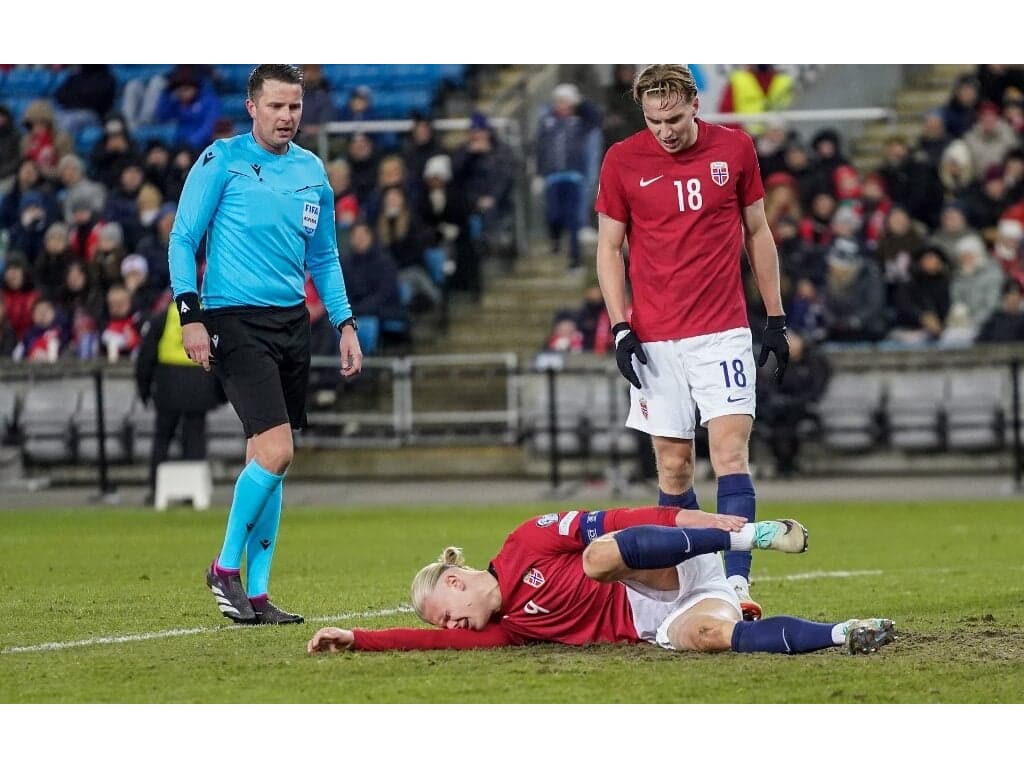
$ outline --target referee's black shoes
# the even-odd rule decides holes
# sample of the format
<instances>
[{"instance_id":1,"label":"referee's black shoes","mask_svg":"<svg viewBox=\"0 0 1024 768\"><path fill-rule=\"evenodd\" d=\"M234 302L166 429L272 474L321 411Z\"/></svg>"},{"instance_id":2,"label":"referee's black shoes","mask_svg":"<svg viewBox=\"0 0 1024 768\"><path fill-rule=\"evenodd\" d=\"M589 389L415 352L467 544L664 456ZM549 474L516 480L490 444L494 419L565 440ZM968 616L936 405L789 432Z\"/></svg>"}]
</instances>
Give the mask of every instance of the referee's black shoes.
<instances>
[{"instance_id":1,"label":"referee's black shoes","mask_svg":"<svg viewBox=\"0 0 1024 768\"><path fill-rule=\"evenodd\" d=\"M304 618L302 615L289 613L277 607L268 600L262 608L254 610L256 618L254 623L259 624L281 624L304 623Z\"/></svg>"},{"instance_id":2,"label":"referee's black shoes","mask_svg":"<svg viewBox=\"0 0 1024 768\"><path fill-rule=\"evenodd\" d=\"M218 608L224 616L237 623L256 623L257 615L249 600L239 574L223 574L217 572L214 561L207 572L206 577L206 582L216 600Z\"/></svg>"}]
</instances>

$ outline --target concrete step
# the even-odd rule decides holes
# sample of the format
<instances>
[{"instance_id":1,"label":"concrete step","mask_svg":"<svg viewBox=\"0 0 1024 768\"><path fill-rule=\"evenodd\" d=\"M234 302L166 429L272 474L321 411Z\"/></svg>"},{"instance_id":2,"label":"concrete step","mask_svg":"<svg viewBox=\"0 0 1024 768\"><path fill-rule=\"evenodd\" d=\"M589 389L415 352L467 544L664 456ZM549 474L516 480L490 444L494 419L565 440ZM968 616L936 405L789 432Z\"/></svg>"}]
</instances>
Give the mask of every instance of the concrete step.
<instances>
[{"instance_id":1,"label":"concrete step","mask_svg":"<svg viewBox=\"0 0 1024 768\"><path fill-rule=\"evenodd\" d=\"M866 127L855 143L874 141L875 142L884 142L890 135L897 134L910 138L916 139L920 131L920 117L910 120L899 120L889 123L871 124Z\"/></svg>"},{"instance_id":2,"label":"concrete step","mask_svg":"<svg viewBox=\"0 0 1024 768\"><path fill-rule=\"evenodd\" d=\"M892 105L894 109L901 113L925 112L943 104L948 100L950 93L950 88L929 89L918 90L905 90L897 95Z\"/></svg>"},{"instance_id":3,"label":"concrete step","mask_svg":"<svg viewBox=\"0 0 1024 768\"><path fill-rule=\"evenodd\" d=\"M293 464L289 467L289 477L295 479L319 480L338 479L406 479L511 478L523 476L526 464L525 450L516 446L480 445L467 447L406 446L395 448L378 448L358 447L321 450L297 447Z\"/></svg>"}]
</instances>

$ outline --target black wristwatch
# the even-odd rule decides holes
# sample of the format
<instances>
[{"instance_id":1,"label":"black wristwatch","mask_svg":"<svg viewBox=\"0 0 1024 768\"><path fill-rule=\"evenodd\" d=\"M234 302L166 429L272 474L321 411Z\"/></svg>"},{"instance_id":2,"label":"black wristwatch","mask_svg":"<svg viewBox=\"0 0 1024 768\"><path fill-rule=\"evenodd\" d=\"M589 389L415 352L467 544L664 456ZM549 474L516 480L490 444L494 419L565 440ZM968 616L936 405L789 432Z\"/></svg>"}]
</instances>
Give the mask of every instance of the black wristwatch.
<instances>
[{"instance_id":1,"label":"black wristwatch","mask_svg":"<svg viewBox=\"0 0 1024 768\"><path fill-rule=\"evenodd\" d=\"M338 324L337 329L340 334L345 326L351 326L354 331L358 331L358 325L356 319L354 315L350 316L350 317Z\"/></svg>"}]
</instances>

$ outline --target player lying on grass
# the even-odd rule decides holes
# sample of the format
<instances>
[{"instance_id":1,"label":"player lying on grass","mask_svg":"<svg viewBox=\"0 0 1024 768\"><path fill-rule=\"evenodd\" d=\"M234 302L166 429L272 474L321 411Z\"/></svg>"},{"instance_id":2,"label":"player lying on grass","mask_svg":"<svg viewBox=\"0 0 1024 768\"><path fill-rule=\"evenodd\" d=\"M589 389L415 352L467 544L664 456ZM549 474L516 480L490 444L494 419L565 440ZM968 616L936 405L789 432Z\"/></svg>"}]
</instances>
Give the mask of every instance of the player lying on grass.
<instances>
[{"instance_id":1,"label":"player lying on grass","mask_svg":"<svg viewBox=\"0 0 1024 768\"><path fill-rule=\"evenodd\" d=\"M738 598L726 579L718 551L766 549L799 554L807 549L807 530L795 520L747 522L745 518L670 507L651 507L600 511L569 511L530 519L513 530L485 571L466 568L460 548L446 547L439 561L422 568L412 581L412 605L421 619L441 629L409 628L370 630L327 627L319 630L308 643L308 652L409 650L486 648L546 641L573 645L645 641L671 650L800 653L843 645L848 653L869 653L896 639L894 623L887 619L853 619L839 623L819 623L789 616L778 616L753 622L742 620Z\"/></svg>"}]
</instances>

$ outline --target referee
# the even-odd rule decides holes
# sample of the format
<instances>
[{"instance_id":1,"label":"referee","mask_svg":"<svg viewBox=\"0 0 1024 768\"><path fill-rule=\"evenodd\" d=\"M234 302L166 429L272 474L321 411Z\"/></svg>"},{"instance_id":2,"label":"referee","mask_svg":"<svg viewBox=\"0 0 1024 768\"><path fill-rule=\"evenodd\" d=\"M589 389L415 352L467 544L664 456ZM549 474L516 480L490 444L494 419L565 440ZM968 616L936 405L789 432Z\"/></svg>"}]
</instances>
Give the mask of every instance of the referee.
<instances>
[{"instance_id":1,"label":"referee","mask_svg":"<svg viewBox=\"0 0 1024 768\"><path fill-rule=\"evenodd\" d=\"M249 78L246 108L253 121L251 133L217 141L205 149L191 169L183 189L169 247L171 285L180 316L184 349L190 358L218 376L247 436L246 465L237 478L222 548L205 577L223 615L238 623L278 624L303 622L303 616L281 610L268 600L268 580L280 523L283 479L293 457L292 430L305 426L305 402L310 364L310 330L304 290L304 275L308 269L333 323L340 331L341 374L350 378L361 370L362 356L340 266L336 240L332 191L321 159L294 143L303 108L303 73L293 65L256 66ZM199 297L196 252L206 235L206 268ZM248 561L245 586L240 574L243 551Z\"/></svg>"}]
</instances>

